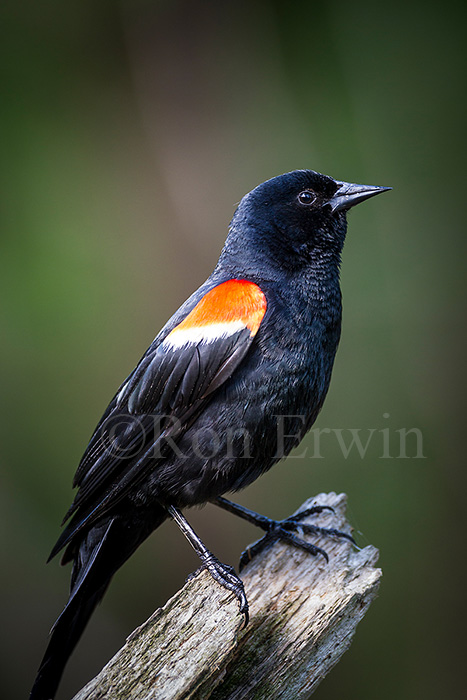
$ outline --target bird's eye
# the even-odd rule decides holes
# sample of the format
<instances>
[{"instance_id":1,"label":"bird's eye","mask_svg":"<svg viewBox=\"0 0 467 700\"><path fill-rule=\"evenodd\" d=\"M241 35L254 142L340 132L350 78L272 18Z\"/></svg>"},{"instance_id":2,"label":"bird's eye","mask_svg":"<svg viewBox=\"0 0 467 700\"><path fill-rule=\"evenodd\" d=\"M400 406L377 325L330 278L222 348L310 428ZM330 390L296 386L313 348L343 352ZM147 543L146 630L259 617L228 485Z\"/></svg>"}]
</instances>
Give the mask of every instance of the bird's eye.
<instances>
[{"instance_id":1,"label":"bird's eye","mask_svg":"<svg viewBox=\"0 0 467 700\"><path fill-rule=\"evenodd\" d=\"M307 206L311 205L315 201L316 197L314 193L308 190L305 190L298 195L298 201L303 205Z\"/></svg>"}]
</instances>

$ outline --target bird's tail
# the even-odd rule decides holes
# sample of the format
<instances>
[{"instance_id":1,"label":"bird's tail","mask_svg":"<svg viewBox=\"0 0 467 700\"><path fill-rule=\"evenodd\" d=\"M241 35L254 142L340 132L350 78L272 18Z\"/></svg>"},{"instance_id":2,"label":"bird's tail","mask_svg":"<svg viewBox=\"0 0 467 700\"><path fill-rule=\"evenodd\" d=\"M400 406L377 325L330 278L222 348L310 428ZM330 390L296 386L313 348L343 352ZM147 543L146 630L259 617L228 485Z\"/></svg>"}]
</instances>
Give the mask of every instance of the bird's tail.
<instances>
[{"instance_id":1,"label":"bird's tail","mask_svg":"<svg viewBox=\"0 0 467 700\"><path fill-rule=\"evenodd\" d=\"M49 643L39 668L30 696L30 700L53 700L66 664L85 628L95 608L104 595L114 573L135 550L153 528L158 526L166 518L166 512L161 511L160 517L156 523L153 519L153 527L145 531L128 523L123 523L116 518L108 520L103 524L92 528L84 537L75 551L71 551L74 561L71 582L70 597L63 611L52 628ZM64 561L71 555L68 549Z\"/></svg>"},{"instance_id":2,"label":"bird's tail","mask_svg":"<svg viewBox=\"0 0 467 700\"><path fill-rule=\"evenodd\" d=\"M64 668L86 625L93 611L105 592L107 585L105 585L85 600L75 599L72 603L68 604L53 627L51 633L51 637L37 674L30 696L30 700L50 700L55 696Z\"/></svg>"}]
</instances>

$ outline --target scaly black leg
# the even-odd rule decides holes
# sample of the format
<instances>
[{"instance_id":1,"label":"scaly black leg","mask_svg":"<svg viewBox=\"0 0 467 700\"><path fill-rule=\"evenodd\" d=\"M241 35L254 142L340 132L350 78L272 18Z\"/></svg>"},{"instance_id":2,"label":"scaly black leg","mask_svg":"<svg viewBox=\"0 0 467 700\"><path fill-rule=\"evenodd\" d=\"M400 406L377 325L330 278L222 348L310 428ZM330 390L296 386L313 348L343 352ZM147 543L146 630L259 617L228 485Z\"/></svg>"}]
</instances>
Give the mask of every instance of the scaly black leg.
<instances>
[{"instance_id":1,"label":"scaly black leg","mask_svg":"<svg viewBox=\"0 0 467 700\"><path fill-rule=\"evenodd\" d=\"M243 583L231 566L222 563L209 551L179 510L173 506L168 506L167 510L200 558L203 566L221 586L234 593L238 600L240 605L240 612L244 615L245 619L244 626L248 625L249 615L249 608L247 599L245 593Z\"/></svg>"},{"instance_id":2,"label":"scaly black leg","mask_svg":"<svg viewBox=\"0 0 467 700\"><path fill-rule=\"evenodd\" d=\"M296 536L293 531L298 530L306 534L316 534L344 538L355 544L355 540L348 534L332 528L324 528L306 523L301 523L300 520L307 516L329 510L333 512L333 508L329 506L313 506L281 521L273 520L232 502L222 497L218 497L211 502L259 527L266 532L264 536L243 552L240 559L240 571L251 559L262 551L270 544L278 540L285 541L314 555L321 554L328 562L328 554L322 549Z\"/></svg>"}]
</instances>

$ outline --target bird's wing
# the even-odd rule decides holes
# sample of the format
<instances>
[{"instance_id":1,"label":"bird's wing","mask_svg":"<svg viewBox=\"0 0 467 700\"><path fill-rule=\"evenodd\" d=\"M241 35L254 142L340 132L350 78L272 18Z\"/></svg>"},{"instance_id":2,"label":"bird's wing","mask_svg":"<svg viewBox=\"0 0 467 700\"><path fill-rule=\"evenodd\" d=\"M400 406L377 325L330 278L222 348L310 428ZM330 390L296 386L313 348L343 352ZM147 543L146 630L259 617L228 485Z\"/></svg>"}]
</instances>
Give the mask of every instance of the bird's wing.
<instances>
[{"instance_id":1,"label":"bird's wing","mask_svg":"<svg viewBox=\"0 0 467 700\"><path fill-rule=\"evenodd\" d=\"M148 352L112 401L93 435L76 473L74 484L79 487L76 497L65 519L76 514L57 543L51 556L68 543L77 531L93 522L124 496L163 458L163 448L168 439L176 440L194 420L214 392L230 377L247 353L264 317L267 305L264 293L255 283L244 280L228 280L211 289L154 350Z\"/></svg>"}]
</instances>

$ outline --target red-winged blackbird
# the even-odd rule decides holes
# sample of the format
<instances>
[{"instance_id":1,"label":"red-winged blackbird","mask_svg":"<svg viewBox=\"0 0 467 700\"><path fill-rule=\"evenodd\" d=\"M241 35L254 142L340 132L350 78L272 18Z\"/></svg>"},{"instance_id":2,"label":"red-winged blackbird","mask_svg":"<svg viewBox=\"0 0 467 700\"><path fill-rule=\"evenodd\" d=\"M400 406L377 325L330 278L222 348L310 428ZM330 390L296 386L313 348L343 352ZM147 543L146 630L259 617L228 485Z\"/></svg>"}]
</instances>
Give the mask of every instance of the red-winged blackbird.
<instances>
[{"instance_id":1,"label":"red-winged blackbird","mask_svg":"<svg viewBox=\"0 0 467 700\"><path fill-rule=\"evenodd\" d=\"M248 605L241 580L232 568L220 563L198 538L179 510L210 501L259 525L267 532L261 543L280 537L315 554L324 552L294 536L295 518L278 523L257 515L222 498L222 494L244 488L297 445L316 419L327 393L341 326L340 258L346 232L346 212L350 207L390 188L349 184L306 169L271 178L244 197L234 214L224 248L213 273L164 326L130 376L121 385L96 428L75 475L74 484L79 490L64 520L69 520L50 557L64 548L63 563L72 561L71 590L67 605L53 627L50 641L31 693L31 700L48 700L54 696L65 664L95 607L104 594L114 573L154 529L170 516L177 522L214 578L236 595L247 621Z\"/></svg>"}]
</instances>

